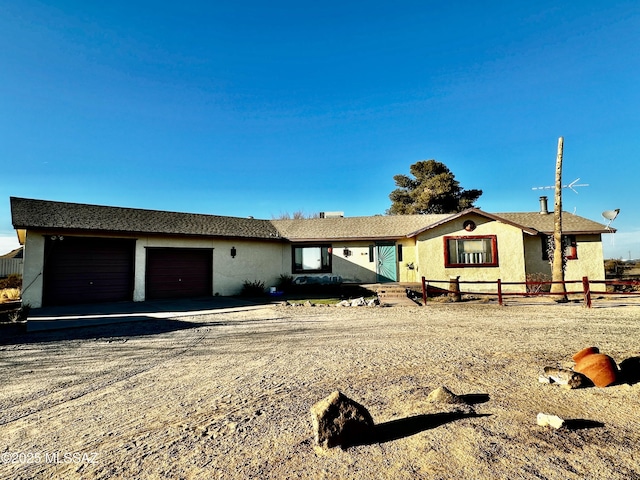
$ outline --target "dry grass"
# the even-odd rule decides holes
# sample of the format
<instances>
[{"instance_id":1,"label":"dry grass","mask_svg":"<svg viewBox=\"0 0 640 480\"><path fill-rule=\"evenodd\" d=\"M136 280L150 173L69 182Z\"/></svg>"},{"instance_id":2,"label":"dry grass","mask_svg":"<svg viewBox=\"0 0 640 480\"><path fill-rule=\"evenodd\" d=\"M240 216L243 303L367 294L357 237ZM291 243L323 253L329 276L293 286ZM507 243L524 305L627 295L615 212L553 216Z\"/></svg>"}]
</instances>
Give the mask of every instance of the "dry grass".
<instances>
[{"instance_id":1,"label":"dry grass","mask_svg":"<svg viewBox=\"0 0 640 480\"><path fill-rule=\"evenodd\" d=\"M596 346L619 362L640 358L640 306L586 309L577 304L499 307L493 304L431 304L427 307L356 308L280 307L35 334L15 339L0 351L0 435L3 452L41 454L52 452L87 454L75 463L46 463L42 457L23 457L25 463L0 463L0 478L63 478L67 479L160 478L445 479L640 479L638 400L640 385L637 380L605 388L566 389L537 381L544 366L572 367L571 355L586 346ZM346 449L314 449L309 408L336 388L366 407L384 434L378 441ZM427 400L430 392L442 385L469 399L476 413L462 415ZM570 428L556 430L536 425L539 411L569 420Z\"/></svg>"},{"instance_id":2,"label":"dry grass","mask_svg":"<svg viewBox=\"0 0 640 480\"><path fill-rule=\"evenodd\" d=\"M7 302L20 300L21 296L21 292L19 288L5 288L0 291L0 303L5 303Z\"/></svg>"}]
</instances>

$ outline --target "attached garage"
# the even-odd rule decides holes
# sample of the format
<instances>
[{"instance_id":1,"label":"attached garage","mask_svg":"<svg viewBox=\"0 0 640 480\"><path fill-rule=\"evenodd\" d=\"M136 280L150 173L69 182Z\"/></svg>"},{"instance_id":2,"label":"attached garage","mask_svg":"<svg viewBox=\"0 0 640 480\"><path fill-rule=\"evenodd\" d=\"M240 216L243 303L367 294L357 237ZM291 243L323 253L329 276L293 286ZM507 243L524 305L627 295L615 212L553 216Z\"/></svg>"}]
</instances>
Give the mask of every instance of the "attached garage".
<instances>
[{"instance_id":1,"label":"attached garage","mask_svg":"<svg viewBox=\"0 0 640 480\"><path fill-rule=\"evenodd\" d=\"M45 237L45 255L43 279L43 305L62 305L133 300L135 239L125 239L76 237L59 235Z\"/></svg>"},{"instance_id":2,"label":"attached garage","mask_svg":"<svg viewBox=\"0 0 640 480\"><path fill-rule=\"evenodd\" d=\"M146 249L145 297L147 300L169 298L182 298L206 296L212 296L213 249L201 248L150 248Z\"/></svg>"}]
</instances>

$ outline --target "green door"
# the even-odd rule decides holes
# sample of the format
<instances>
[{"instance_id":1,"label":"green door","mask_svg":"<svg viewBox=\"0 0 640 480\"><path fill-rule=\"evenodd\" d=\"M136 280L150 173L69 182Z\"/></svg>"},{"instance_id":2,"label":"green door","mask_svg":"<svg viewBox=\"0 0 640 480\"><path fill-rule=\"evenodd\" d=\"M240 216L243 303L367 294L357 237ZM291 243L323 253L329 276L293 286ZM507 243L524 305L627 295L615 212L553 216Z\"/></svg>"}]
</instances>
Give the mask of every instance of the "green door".
<instances>
[{"instance_id":1,"label":"green door","mask_svg":"<svg viewBox=\"0 0 640 480\"><path fill-rule=\"evenodd\" d=\"M393 282L397 281L397 261L395 244L376 244L376 264L377 282L381 283L388 282Z\"/></svg>"}]
</instances>

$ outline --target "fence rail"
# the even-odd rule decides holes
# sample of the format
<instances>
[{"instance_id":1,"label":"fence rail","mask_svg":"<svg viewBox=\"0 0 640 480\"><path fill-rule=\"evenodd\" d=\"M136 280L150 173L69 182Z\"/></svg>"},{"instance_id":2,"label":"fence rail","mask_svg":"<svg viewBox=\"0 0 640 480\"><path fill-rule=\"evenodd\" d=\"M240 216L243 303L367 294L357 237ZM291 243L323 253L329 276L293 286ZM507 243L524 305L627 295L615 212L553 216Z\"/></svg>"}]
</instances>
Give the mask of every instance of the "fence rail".
<instances>
[{"instance_id":1,"label":"fence rail","mask_svg":"<svg viewBox=\"0 0 640 480\"><path fill-rule=\"evenodd\" d=\"M23 259L19 258L0 258L0 278L5 277L9 275L14 273L22 275L23 271Z\"/></svg>"},{"instance_id":2,"label":"fence rail","mask_svg":"<svg viewBox=\"0 0 640 480\"><path fill-rule=\"evenodd\" d=\"M429 284L449 284L449 289L441 288L438 289L458 298L464 294L468 294L484 296L497 296L499 305L504 305L504 298L510 296L514 297L551 296L582 295L586 308L592 308L592 295L607 295L611 296L620 295L629 296L640 295L640 281L636 280L623 281L619 280L589 280L586 276L579 280L557 281L504 282L500 279L493 281L465 281L457 279L443 280L429 280L422 276L422 290L423 302L426 307L427 301ZM462 291L459 286L463 284L496 285L496 291L492 292ZM544 285L563 284L565 292L558 292L542 291ZM524 286L527 292L505 292L502 287L506 285L513 286ZM604 285L603 290L593 290L591 285ZM580 289L571 290L566 287L580 284ZM625 291L615 290L621 288L629 288Z\"/></svg>"}]
</instances>

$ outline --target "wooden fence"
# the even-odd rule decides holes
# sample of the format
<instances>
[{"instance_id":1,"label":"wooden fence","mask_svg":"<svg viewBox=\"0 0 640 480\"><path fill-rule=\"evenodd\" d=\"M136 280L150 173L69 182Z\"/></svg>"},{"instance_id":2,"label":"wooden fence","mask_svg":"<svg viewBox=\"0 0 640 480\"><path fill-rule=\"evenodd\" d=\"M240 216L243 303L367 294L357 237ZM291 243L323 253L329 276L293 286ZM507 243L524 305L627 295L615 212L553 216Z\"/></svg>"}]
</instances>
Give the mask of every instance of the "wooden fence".
<instances>
[{"instance_id":1,"label":"wooden fence","mask_svg":"<svg viewBox=\"0 0 640 480\"><path fill-rule=\"evenodd\" d=\"M433 284L447 284L448 288L438 288L438 290L458 298L465 294L497 297L500 305L504 305L505 296L519 297L581 295L587 308L591 308L593 295L604 296L629 296L640 295L640 281L636 280L625 281L619 280L589 280L587 276L579 280L572 280L560 282L544 281L516 282L504 282L500 279L493 281L462 281L458 279L444 280L429 280L422 276L422 290L423 302L426 307L428 295L429 286ZM467 292L460 289L460 284L479 284L496 285L495 292ZM516 285L525 286L526 292L505 292L502 287L506 285ZM565 292L557 292L553 293L542 288L553 284L564 284ZM592 287L599 287L597 290Z\"/></svg>"},{"instance_id":2,"label":"wooden fence","mask_svg":"<svg viewBox=\"0 0 640 480\"><path fill-rule=\"evenodd\" d=\"M0 258L0 278L8 276L9 274L16 273L22 275L23 271L23 258Z\"/></svg>"}]
</instances>

